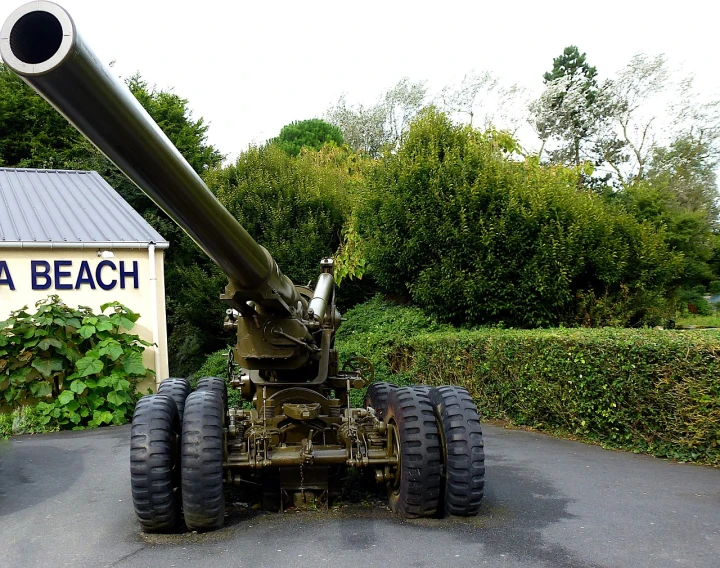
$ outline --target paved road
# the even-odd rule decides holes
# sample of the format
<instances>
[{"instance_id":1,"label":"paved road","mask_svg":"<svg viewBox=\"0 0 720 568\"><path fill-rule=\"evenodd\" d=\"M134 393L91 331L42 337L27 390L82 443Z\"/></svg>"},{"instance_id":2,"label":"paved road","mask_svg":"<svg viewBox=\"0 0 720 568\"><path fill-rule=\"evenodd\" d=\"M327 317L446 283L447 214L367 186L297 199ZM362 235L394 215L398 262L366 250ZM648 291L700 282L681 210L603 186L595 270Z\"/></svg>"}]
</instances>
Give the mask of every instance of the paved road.
<instances>
[{"instance_id":1,"label":"paved road","mask_svg":"<svg viewBox=\"0 0 720 568\"><path fill-rule=\"evenodd\" d=\"M257 567L350 566L414 567L477 566L572 568L609 567L718 567L720 563L720 470L679 464L546 437L540 434L485 426L487 457L487 491L481 515L473 520L430 520L402 522L381 507L350 506L326 513L279 514L232 512L228 527L207 535L146 536L140 533L134 518L129 491L129 426L87 432L73 432L18 438L0 444L0 567L85 567L160 568L176 566Z\"/></svg>"}]
</instances>

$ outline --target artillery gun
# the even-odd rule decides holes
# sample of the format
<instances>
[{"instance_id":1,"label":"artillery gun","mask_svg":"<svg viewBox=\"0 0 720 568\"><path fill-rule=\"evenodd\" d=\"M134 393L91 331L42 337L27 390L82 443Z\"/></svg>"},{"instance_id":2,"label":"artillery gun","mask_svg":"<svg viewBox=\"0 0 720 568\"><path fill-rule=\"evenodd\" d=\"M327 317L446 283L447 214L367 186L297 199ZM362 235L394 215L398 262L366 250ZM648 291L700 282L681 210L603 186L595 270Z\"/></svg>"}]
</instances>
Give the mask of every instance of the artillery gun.
<instances>
[{"instance_id":1,"label":"artillery gun","mask_svg":"<svg viewBox=\"0 0 720 568\"><path fill-rule=\"evenodd\" d=\"M131 487L136 514L144 531L159 532L175 531L182 517L189 530L208 531L224 525L224 484L252 483L261 488L267 502L282 510L287 503L327 503L332 477L346 467L367 469L378 483L386 485L391 510L401 516L412 517L478 514L484 483L484 452L479 417L469 393L457 387L398 387L388 383L373 383L373 367L367 359L353 357L340 366L333 339L342 319L336 307L332 259L323 259L315 288L295 285L282 273L268 251L259 245L219 202L124 85L94 55L78 34L72 18L62 7L50 2L36 1L17 8L0 30L0 53L5 63L50 103L174 220L227 275L229 282L220 298L228 305L225 326L237 329L237 343L229 355L229 381L213 377L202 378L193 393L185 379L165 379L156 394L143 397L137 404L131 430ZM228 407L227 386L238 390L251 407ZM351 407L350 390L368 387L363 408Z\"/></svg>"}]
</instances>

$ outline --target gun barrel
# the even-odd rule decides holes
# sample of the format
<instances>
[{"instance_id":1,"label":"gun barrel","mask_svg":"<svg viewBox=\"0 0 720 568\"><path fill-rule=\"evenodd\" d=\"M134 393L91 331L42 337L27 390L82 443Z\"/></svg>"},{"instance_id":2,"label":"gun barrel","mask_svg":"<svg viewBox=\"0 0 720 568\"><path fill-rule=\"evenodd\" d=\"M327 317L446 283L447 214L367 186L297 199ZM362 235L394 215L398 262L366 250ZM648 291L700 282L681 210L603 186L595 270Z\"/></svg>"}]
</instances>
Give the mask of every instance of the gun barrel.
<instances>
[{"instance_id":1,"label":"gun barrel","mask_svg":"<svg viewBox=\"0 0 720 568\"><path fill-rule=\"evenodd\" d=\"M18 8L7 20L0 31L0 54L7 65L63 115L183 229L225 273L236 289L259 293L266 298L281 298L286 305L296 308L299 297L292 282L282 274L269 253L257 243L216 198L137 100L107 66L101 64L79 35L71 17L63 8L51 2L35 1Z\"/></svg>"}]
</instances>

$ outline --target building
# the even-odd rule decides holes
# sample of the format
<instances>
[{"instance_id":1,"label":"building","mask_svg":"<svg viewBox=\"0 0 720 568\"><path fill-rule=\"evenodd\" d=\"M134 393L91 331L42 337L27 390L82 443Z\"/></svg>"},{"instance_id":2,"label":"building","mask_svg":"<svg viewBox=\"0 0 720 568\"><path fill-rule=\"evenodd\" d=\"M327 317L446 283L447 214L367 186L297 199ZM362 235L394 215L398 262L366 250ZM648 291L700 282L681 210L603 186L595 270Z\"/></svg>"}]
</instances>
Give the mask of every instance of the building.
<instances>
[{"instance_id":1,"label":"building","mask_svg":"<svg viewBox=\"0 0 720 568\"><path fill-rule=\"evenodd\" d=\"M0 168L0 320L6 319L11 311L27 306L32 309L37 301L55 293L69 306L87 306L98 312L102 303L118 301L140 315L132 332L158 346L145 349L144 364L154 370L158 381L168 377L168 364L163 261L168 242L158 233L96 172ZM148 387L155 389L155 379L149 377L138 386L144 393Z\"/></svg>"}]
</instances>

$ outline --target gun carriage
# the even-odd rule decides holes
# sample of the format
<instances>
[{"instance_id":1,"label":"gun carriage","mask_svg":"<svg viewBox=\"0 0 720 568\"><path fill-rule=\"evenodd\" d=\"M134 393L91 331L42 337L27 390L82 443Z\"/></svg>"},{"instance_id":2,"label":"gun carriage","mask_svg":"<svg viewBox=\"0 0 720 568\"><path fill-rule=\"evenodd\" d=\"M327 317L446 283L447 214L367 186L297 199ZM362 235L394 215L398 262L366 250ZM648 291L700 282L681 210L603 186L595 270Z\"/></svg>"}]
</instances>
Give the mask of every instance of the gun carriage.
<instances>
[{"instance_id":1,"label":"gun carriage","mask_svg":"<svg viewBox=\"0 0 720 568\"><path fill-rule=\"evenodd\" d=\"M262 486L266 501L281 510L287 503L327 502L331 475L339 469L350 467L369 469L376 482L386 485L392 511L409 517L477 514L483 493L484 475L483 441L477 411L466 390L455 387L397 387L388 383L373 383L373 366L364 358L349 358L341 368L333 339L342 319L336 307L332 259L323 259L315 288L295 285L283 274L267 250L258 244L222 205L123 84L97 59L79 35L71 16L55 3L40 1L21 6L7 19L0 33L0 53L5 63L48 101L175 221L226 274L229 282L220 298L227 304L226 327L237 329L237 342L229 355L229 381L213 377L202 378L193 392L185 379L165 379L156 394L141 398L137 405L131 429L131 485L136 514L144 531L175 531L182 516L189 530L205 531L222 527L224 520L224 484L255 483ZM351 408L350 390L368 387L363 408ZM228 407L227 387L238 390L249 405Z\"/></svg>"}]
</instances>

